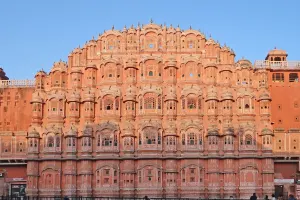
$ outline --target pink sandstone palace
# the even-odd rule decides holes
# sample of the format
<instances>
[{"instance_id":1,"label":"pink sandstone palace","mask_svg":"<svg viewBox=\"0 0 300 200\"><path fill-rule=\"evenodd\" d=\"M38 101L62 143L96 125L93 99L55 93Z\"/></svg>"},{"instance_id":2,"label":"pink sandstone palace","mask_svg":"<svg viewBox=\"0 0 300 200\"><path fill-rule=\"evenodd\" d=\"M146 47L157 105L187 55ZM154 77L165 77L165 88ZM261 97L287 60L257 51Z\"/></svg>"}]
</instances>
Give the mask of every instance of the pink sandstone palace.
<instances>
[{"instance_id":1,"label":"pink sandstone palace","mask_svg":"<svg viewBox=\"0 0 300 200\"><path fill-rule=\"evenodd\" d=\"M300 62L287 61L287 52L277 49L271 50L265 60L252 63L244 58L235 62L235 52L226 45L222 46L211 38L206 38L201 32L191 29L183 31L179 27L175 28L157 25L151 22L147 25L108 31L71 52L67 62L55 62L50 72L39 71L35 76L35 80L7 80L5 73L1 70L0 100L0 195L12 195L14 185L26 184L26 195L35 197L68 196L98 197L102 196L111 197L167 197L226 198L232 197L248 199L255 191L259 198L275 193L300 195L299 159L300 155L300 86L297 79L300 72Z\"/></svg>"}]
</instances>

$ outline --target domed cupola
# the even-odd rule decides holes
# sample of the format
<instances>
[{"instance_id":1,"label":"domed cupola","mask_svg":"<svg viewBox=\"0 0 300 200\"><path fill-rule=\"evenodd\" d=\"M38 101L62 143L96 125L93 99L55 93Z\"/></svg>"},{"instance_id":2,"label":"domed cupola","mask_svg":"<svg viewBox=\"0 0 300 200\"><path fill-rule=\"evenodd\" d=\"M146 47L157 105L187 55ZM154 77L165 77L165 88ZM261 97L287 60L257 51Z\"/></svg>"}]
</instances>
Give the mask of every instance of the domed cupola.
<instances>
[{"instance_id":1,"label":"domed cupola","mask_svg":"<svg viewBox=\"0 0 300 200\"><path fill-rule=\"evenodd\" d=\"M36 92L32 94L32 99L30 103L40 103L40 104L44 103L44 101L41 95L40 96L40 92Z\"/></svg>"},{"instance_id":2,"label":"domed cupola","mask_svg":"<svg viewBox=\"0 0 300 200\"><path fill-rule=\"evenodd\" d=\"M90 90L86 91L85 91L83 95L82 101L85 102L94 102L95 98L95 94Z\"/></svg>"},{"instance_id":3,"label":"domed cupola","mask_svg":"<svg viewBox=\"0 0 300 200\"><path fill-rule=\"evenodd\" d=\"M128 34L136 34L137 31L136 30L132 24L131 26L128 30Z\"/></svg>"},{"instance_id":4,"label":"domed cupola","mask_svg":"<svg viewBox=\"0 0 300 200\"><path fill-rule=\"evenodd\" d=\"M252 64L249 60L245 59L242 59L237 62L237 67L241 69L246 68L252 68Z\"/></svg>"},{"instance_id":5,"label":"domed cupola","mask_svg":"<svg viewBox=\"0 0 300 200\"><path fill-rule=\"evenodd\" d=\"M213 100L218 100L218 98L217 91L215 87L210 87L207 92L207 96L206 101Z\"/></svg>"},{"instance_id":6,"label":"domed cupola","mask_svg":"<svg viewBox=\"0 0 300 200\"><path fill-rule=\"evenodd\" d=\"M38 131L34 128L32 128L34 129L29 132L27 137L30 138L40 138L40 135Z\"/></svg>"},{"instance_id":7,"label":"domed cupola","mask_svg":"<svg viewBox=\"0 0 300 200\"><path fill-rule=\"evenodd\" d=\"M271 98L269 94L267 93L269 92L263 92L263 93L259 95L259 101L264 100L271 100Z\"/></svg>"},{"instance_id":8,"label":"domed cupola","mask_svg":"<svg viewBox=\"0 0 300 200\"><path fill-rule=\"evenodd\" d=\"M131 87L131 86L127 88L125 92L124 102L129 101L136 101L136 89L135 87Z\"/></svg>"},{"instance_id":9,"label":"domed cupola","mask_svg":"<svg viewBox=\"0 0 300 200\"><path fill-rule=\"evenodd\" d=\"M215 45L217 43L211 38L210 38L206 41L206 45Z\"/></svg>"},{"instance_id":10,"label":"domed cupola","mask_svg":"<svg viewBox=\"0 0 300 200\"><path fill-rule=\"evenodd\" d=\"M137 69L137 59L133 57L129 58L126 62L126 64L125 69L129 68L133 68Z\"/></svg>"},{"instance_id":11,"label":"domed cupola","mask_svg":"<svg viewBox=\"0 0 300 200\"><path fill-rule=\"evenodd\" d=\"M69 132L68 130L65 134L65 137L77 137L78 130L77 129L75 126L71 126L69 130Z\"/></svg>"},{"instance_id":12,"label":"domed cupola","mask_svg":"<svg viewBox=\"0 0 300 200\"><path fill-rule=\"evenodd\" d=\"M177 101L176 89L175 88L171 86L172 87L168 87L166 90L165 101L172 100Z\"/></svg>"},{"instance_id":13,"label":"domed cupola","mask_svg":"<svg viewBox=\"0 0 300 200\"><path fill-rule=\"evenodd\" d=\"M231 92L229 91L224 91L221 96L222 101L225 100L233 100L233 96Z\"/></svg>"},{"instance_id":14,"label":"domed cupola","mask_svg":"<svg viewBox=\"0 0 300 200\"><path fill-rule=\"evenodd\" d=\"M225 51L230 52L231 50L227 45L226 47L226 43L221 49L221 51L223 51L227 52Z\"/></svg>"},{"instance_id":15,"label":"domed cupola","mask_svg":"<svg viewBox=\"0 0 300 200\"><path fill-rule=\"evenodd\" d=\"M62 61L58 61L60 62L55 62L50 72L51 73L53 73L55 71L66 72L67 70L67 63Z\"/></svg>"},{"instance_id":16,"label":"domed cupola","mask_svg":"<svg viewBox=\"0 0 300 200\"><path fill-rule=\"evenodd\" d=\"M80 94L80 93L76 91L71 92L68 96L68 102L80 102L80 97L81 99Z\"/></svg>"},{"instance_id":17,"label":"domed cupola","mask_svg":"<svg viewBox=\"0 0 300 200\"><path fill-rule=\"evenodd\" d=\"M85 126L82 132L82 137L92 137L93 133L93 129L92 125L89 124L85 125Z\"/></svg>"}]
</instances>

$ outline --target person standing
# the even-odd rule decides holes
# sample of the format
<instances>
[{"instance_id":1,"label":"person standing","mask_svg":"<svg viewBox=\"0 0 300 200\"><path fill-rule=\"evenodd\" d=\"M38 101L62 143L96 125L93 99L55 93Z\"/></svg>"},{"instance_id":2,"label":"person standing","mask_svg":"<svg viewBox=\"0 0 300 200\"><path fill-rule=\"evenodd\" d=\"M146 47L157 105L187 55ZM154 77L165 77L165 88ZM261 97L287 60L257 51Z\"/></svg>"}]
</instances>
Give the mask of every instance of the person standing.
<instances>
[{"instance_id":1,"label":"person standing","mask_svg":"<svg viewBox=\"0 0 300 200\"><path fill-rule=\"evenodd\" d=\"M257 200L257 198L256 193L252 193L254 194L250 197L250 200Z\"/></svg>"}]
</instances>

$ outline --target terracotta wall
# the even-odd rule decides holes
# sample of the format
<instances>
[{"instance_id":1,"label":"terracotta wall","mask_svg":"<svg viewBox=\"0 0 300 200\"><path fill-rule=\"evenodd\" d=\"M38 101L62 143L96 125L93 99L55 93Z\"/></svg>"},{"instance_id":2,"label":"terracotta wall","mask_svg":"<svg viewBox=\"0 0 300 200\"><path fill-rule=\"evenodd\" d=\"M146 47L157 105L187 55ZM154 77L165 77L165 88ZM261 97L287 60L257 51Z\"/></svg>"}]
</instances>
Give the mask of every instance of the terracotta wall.
<instances>
[{"instance_id":1,"label":"terracotta wall","mask_svg":"<svg viewBox=\"0 0 300 200\"><path fill-rule=\"evenodd\" d=\"M31 121L32 111L30 102L32 98L32 94L35 88L1 88L0 91L0 131L27 131Z\"/></svg>"}]
</instances>

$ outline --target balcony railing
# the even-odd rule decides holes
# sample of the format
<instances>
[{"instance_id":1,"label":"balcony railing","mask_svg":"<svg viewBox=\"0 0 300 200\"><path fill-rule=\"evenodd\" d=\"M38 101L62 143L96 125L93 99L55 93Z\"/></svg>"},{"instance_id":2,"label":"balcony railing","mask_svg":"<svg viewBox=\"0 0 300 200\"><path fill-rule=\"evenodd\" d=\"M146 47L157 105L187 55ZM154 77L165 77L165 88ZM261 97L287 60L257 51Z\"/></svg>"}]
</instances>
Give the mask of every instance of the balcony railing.
<instances>
[{"instance_id":1,"label":"balcony railing","mask_svg":"<svg viewBox=\"0 0 300 200\"><path fill-rule=\"evenodd\" d=\"M256 60L254 64L254 68L262 69L266 68L273 69L300 69L300 61L276 61L260 60Z\"/></svg>"},{"instance_id":2,"label":"balcony railing","mask_svg":"<svg viewBox=\"0 0 300 200\"><path fill-rule=\"evenodd\" d=\"M19 88L30 87L34 87L35 85L35 80L0 80L0 88Z\"/></svg>"}]
</instances>

